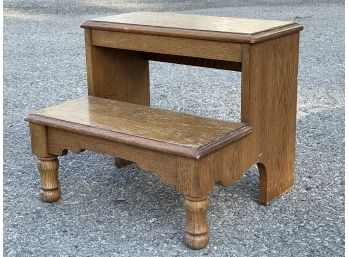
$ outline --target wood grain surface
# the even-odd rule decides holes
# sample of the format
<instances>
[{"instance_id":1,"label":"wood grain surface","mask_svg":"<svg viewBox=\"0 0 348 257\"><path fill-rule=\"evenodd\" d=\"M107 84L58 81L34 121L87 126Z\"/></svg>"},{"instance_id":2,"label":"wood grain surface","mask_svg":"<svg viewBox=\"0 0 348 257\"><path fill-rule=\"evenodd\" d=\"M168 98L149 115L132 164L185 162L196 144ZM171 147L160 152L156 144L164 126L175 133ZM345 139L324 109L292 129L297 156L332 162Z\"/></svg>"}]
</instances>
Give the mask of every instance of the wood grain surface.
<instances>
[{"instance_id":1,"label":"wood grain surface","mask_svg":"<svg viewBox=\"0 0 348 257\"><path fill-rule=\"evenodd\" d=\"M272 29L285 26L293 23L294 22L254 19L247 19L228 17L207 16L184 14L165 12L134 12L132 13L127 13L111 16L101 17L90 19L93 21L127 24L149 26L195 30L209 31L229 33L249 34L253 34Z\"/></svg>"},{"instance_id":2,"label":"wood grain surface","mask_svg":"<svg viewBox=\"0 0 348 257\"><path fill-rule=\"evenodd\" d=\"M121 49L145 52L166 54L211 59L229 61L235 61L237 62L241 60L241 46L240 44L210 40L195 39L178 37L177 36L173 37L157 35L149 35L114 31L92 30L92 44L100 47Z\"/></svg>"},{"instance_id":3,"label":"wood grain surface","mask_svg":"<svg viewBox=\"0 0 348 257\"><path fill-rule=\"evenodd\" d=\"M293 187L294 181L295 157L296 116L297 96L297 80L299 53L299 33L295 33L283 37L274 39L254 45L246 45L243 52L242 73L242 101L241 120L249 124L253 129L253 133L245 140L241 140L239 150L241 158L241 165L245 168L253 163L257 163L260 171L260 202L267 205Z\"/></svg>"},{"instance_id":4,"label":"wood grain surface","mask_svg":"<svg viewBox=\"0 0 348 257\"><path fill-rule=\"evenodd\" d=\"M260 20L226 17L220 17L204 16L184 14L157 12L137 12L97 18L84 22L81 27L86 28L90 28L98 30L106 30L121 31L129 33L142 34L150 34L155 35L185 37L189 38L212 39L219 41L224 41L246 43L254 43L265 39L265 32L267 35L267 39L298 31L303 27L291 21Z\"/></svg>"},{"instance_id":5,"label":"wood grain surface","mask_svg":"<svg viewBox=\"0 0 348 257\"><path fill-rule=\"evenodd\" d=\"M251 132L251 128L244 123L219 120L192 115L165 110L95 97L83 97L76 100L69 101L57 106L49 107L33 113L29 117L29 121L46 125L59 127L69 130L77 130L81 133L93 133L93 131L99 135L108 135L121 142L150 148L165 150L167 145L167 151L177 149L176 153L187 154L198 158L214 150L238 139Z\"/></svg>"}]
</instances>

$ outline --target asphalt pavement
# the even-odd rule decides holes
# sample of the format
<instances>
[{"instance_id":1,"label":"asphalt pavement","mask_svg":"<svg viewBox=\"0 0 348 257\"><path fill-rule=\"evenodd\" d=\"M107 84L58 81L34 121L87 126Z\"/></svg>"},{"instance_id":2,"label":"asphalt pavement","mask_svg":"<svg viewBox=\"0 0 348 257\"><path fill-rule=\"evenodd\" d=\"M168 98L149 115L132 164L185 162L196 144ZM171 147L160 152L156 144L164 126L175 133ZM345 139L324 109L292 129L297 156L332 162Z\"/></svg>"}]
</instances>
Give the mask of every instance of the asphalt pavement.
<instances>
[{"instance_id":1,"label":"asphalt pavement","mask_svg":"<svg viewBox=\"0 0 348 257\"><path fill-rule=\"evenodd\" d=\"M68 1L29 1L9 0L4 2L4 248L5 256L224 256L248 257L253 256L344 256L344 1L182 1L124 1ZM258 171L254 166L236 185L228 187L216 186L210 197L208 220L210 228L210 242L207 248L197 251L189 249L183 242L184 212L182 206L182 196L171 186L161 184L156 176L141 171L134 164L118 170L114 165L112 157L86 151L77 155L70 153L60 159L60 174L62 198L55 204L42 203L39 198L39 180L35 159L30 150L29 130L24 118L32 111L87 94L83 30L78 26L86 19L131 11L171 11L196 14L286 20L295 20L305 26L300 41L300 58L298 86L297 144L296 159L296 183L294 189L269 206L262 206L257 203L259 190ZM163 108L224 119L239 119L240 101L240 74L232 72L151 62L151 105Z\"/></svg>"}]
</instances>

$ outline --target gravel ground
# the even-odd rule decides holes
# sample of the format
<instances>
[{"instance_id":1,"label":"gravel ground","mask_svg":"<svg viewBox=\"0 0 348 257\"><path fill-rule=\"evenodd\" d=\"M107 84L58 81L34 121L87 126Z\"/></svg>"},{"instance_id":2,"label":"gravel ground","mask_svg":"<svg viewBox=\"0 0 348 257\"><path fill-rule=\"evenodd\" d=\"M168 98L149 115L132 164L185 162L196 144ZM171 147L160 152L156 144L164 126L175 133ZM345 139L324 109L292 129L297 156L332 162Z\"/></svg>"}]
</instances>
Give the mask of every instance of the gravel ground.
<instances>
[{"instance_id":1,"label":"gravel ground","mask_svg":"<svg viewBox=\"0 0 348 257\"><path fill-rule=\"evenodd\" d=\"M227 1L124 1L68 1L13 1L4 2L4 240L4 251L6 256L249 256L343 256L344 248L344 42L344 1L234 1L234 5ZM50 204L40 202L38 192L38 173L36 169L36 159L31 155L28 128L24 118L34 110L87 94L83 31L79 27L80 23L88 18L131 11L145 11L174 11L210 15L289 20L295 19L306 27L301 36L298 106L296 184L293 190L267 207L258 205L258 173L255 166L236 184L228 188L217 186L210 196L211 203L208 216L210 228L210 244L204 250L194 251L186 247L182 239L184 216L181 197L173 187L161 184L153 174L141 172L134 164L118 170L113 164L112 158L91 152L85 152L78 155L69 154L61 159L60 177L62 188L62 198L58 203ZM230 72L152 62L151 67L151 104L164 108L226 119L238 119L240 106L240 75Z\"/></svg>"}]
</instances>

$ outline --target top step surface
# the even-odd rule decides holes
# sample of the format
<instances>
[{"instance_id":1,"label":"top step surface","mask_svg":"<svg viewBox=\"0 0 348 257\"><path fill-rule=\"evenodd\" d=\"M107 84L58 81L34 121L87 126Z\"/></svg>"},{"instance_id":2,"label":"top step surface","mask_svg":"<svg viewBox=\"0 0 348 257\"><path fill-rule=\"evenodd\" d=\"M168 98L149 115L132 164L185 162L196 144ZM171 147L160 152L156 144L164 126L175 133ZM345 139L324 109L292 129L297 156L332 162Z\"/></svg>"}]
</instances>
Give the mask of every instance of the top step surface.
<instances>
[{"instance_id":1,"label":"top step surface","mask_svg":"<svg viewBox=\"0 0 348 257\"><path fill-rule=\"evenodd\" d=\"M146 34L168 35L181 37L194 38L203 38L213 40L246 43L254 43L296 32L302 30L302 26L292 21L263 20L259 19L248 19L228 17L219 17L171 13L155 12L137 12L133 13L127 13L118 15L94 18L85 22L81 25L84 28L90 28L106 30L111 30L135 33Z\"/></svg>"},{"instance_id":2,"label":"top step surface","mask_svg":"<svg viewBox=\"0 0 348 257\"><path fill-rule=\"evenodd\" d=\"M87 96L58 105L50 107L37 111L30 115L27 120L31 122L88 135L96 136L126 144L198 159L203 156L221 147L239 139L251 132L251 128L245 123L227 121L219 120L176 112L118 101L101 98Z\"/></svg>"}]
</instances>

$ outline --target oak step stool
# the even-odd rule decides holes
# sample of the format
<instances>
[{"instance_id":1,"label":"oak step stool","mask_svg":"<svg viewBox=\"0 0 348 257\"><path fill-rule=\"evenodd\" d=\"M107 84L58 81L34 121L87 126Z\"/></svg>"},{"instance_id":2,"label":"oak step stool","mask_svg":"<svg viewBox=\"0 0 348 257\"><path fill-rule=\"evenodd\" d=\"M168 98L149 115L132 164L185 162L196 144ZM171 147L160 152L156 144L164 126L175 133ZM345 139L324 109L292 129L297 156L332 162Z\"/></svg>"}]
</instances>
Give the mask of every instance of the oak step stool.
<instances>
[{"instance_id":1,"label":"oak step stool","mask_svg":"<svg viewBox=\"0 0 348 257\"><path fill-rule=\"evenodd\" d=\"M174 185L185 197L184 207L186 212L185 238L188 245L195 249L204 248L208 242L208 227L206 221L206 213L208 206L208 195L216 183L227 186L237 181L253 164L257 164L260 171L260 204L268 204L291 188L294 182L297 74L298 64L299 32L303 27L293 22L201 16L167 13L148 13L131 13L93 19L85 22L81 25L85 30L88 89L88 96L35 112L27 119L30 123L32 150L39 160L37 165L41 175L41 195L43 201L52 202L59 200L58 162L57 157L66 154L68 150L79 152L87 149L115 156L117 165L126 165L131 161L135 162L143 169L155 172L162 182ZM149 60L213 68L241 72L241 122L222 121L147 107L150 103L149 70Z\"/></svg>"}]
</instances>

